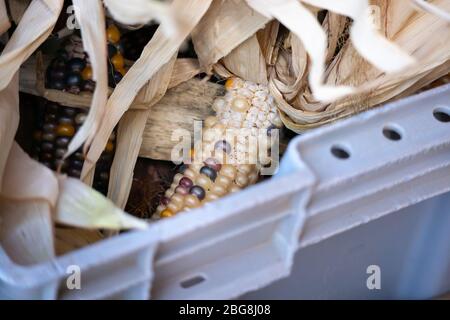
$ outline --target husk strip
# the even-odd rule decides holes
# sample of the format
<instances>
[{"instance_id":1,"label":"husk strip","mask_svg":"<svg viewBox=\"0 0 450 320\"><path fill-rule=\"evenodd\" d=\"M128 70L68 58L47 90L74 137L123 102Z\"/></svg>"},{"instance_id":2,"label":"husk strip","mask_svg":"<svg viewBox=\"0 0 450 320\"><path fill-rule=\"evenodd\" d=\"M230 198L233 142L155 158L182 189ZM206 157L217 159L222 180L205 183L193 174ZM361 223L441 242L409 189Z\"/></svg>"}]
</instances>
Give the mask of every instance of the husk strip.
<instances>
[{"instance_id":1,"label":"husk strip","mask_svg":"<svg viewBox=\"0 0 450 320\"><path fill-rule=\"evenodd\" d=\"M82 179L85 180L88 176L92 177L94 166L105 147L109 137L115 127L125 112L129 108L138 92L163 65L166 64L175 53L209 7L211 1L206 1L199 2L192 0L175 0L172 4L173 10L186 13L184 18L188 27L182 30L174 37L168 37L158 28L153 37L144 49L140 57L128 71L122 80L117 86L108 100L106 108L110 111L105 113L104 117L87 155L85 164L82 171Z\"/></svg>"}]
</instances>

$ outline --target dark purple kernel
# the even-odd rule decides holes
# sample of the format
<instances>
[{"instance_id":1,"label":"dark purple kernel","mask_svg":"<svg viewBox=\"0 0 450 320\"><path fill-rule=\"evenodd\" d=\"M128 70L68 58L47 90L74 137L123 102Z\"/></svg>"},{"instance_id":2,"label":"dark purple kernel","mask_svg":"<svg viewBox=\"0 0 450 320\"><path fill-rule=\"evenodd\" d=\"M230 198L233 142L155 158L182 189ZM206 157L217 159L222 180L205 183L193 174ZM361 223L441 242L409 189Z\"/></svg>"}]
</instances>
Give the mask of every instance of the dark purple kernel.
<instances>
[{"instance_id":1,"label":"dark purple kernel","mask_svg":"<svg viewBox=\"0 0 450 320\"><path fill-rule=\"evenodd\" d=\"M219 172L222 166L216 159L212 158L209 158L204 161L205 165L206 165L211 168L217 172Z\"/></svg>"},{"instance_id":2,"label":"dark purple kernel","mask_svg":"<svg viewBox=\"0 0 450 320\"><path fill-rule=\"evenodd\" d=\"M65 76L66 73L65 68L59 67L55 68L51 68L49 71L49 73L50 81L57 80L63 80Z\"/></svg>"},{"instance_id":3,"label":"dark purple kernel","mask_svg":"<svg viewBox=\"0 0 450 320\"><path fill-rule=\"evenodd\" d=\"M71 140L67 137L58 137L56 140L56 145L61 148L63 148L67 147L70 141Z\"/></svg>"},{"instance_id":4,"label":"dark purple kernel","mask_svg":"<svg viewBox=\"0 0 450 320\"><path fill-rule=\"evenodd\" d=\"M43 131L48 132L54 132L55 128L56 130L56 125L53 123L45 123L43 126Z\"/></svg>"},{"instance_id":5,"label":"dark purple kernel","mask_svg":"<svg viewBox=\"0 0 450 320\"><path fill-rule=\"evenodd\" d=\"M181 186L189 189L190 188L194 185L193 184L192 180L187 177L184 177L180 179L179 184Z\"/></svg>"},{"instance_id":6,"label":"dark purple kernel","mask_svg":"<svg viewBox=\"0 0 450 320\"><path fill-rule=\"evenodd\" d=\"M54 146L53 147L53 143L49 142L43 142L41 145L41 150L44 152L48 152L52 151Z\"/></svg>"},{"instance_id":7,"label":"dark purple kernel","mask_svg":"<svg viewBox=\"0 0 450 320\"><path fill-rule=\"evenodd\" d=\"M48 122L55 122L57 117L56 114L52 113L49 113L45 115L45 121Z\"/></svg>"},{"instance_id":8,"label":"dark purple kernel","mask_svg":"<svg viewBox=\"0 0 450 320\"><path fill-rule=\"evenodd\" d=\"M54 152L56 158L60 159L65 155L66 151L66 149L60 148L59 148L55 150L55 154Z\"/></svg>"},{"instance_id":9,"label":"dark purple kernel","mask_svg":"<svg viewBox=\"0 0 450 320\"><path fill-rule=\"evenodd\" d=\"M73 58L69 60L67 64L68 68L71 72L80 72L86 67L86 63L83 59L79 58Z\"/></svg>"},{"instance_id":10,"label":"dark purple kernel","mask_svg":"<svg viewBox=\"0 0 450 320\"><path fill-rule=\"evenodd\" d=\"M216 171L208 166L204 166L200 169L200 173L205 175L211 179L214 182L217 176L217 175Z\"/></svg>"},{"instance_id":11,"label":"dark purple kernel","mask_svg":"<svg viewBox=\"0 0 450 320\"><path fill-rule=\"evenodd\" d=\"M42 140L49 141L54 141L55 139L55 134L53 133L44 133L42 136Z\"/></svg>"},{"instance_id":12,"label":"dark purple kernel","mask_svg":"<svg viewBox=\"0 0 450 320\"><path fill-rule=\"evenodd\" d=\"M62 79L53 79L55 80L50 81L49 85L50 89L61 90L63 90L65 87L65 81Z\"/></svg>"},{"instance_id":13,"label":"dark purple kernel","mask_svg":"<svg viewBox=\"0 0 450 320\"><path fill-rule=\"evenodd\" d=\"M84 156L82 152L75 152L74 154L74 158L81 161L84 161Z\"/></svg>"},{"instance_id":14,"label":"dark purple kernel","mask_svg":"<svg viewBox=\"0 0 450 320\"><path fill-rule=\"evenodd\" d=\"M77 87L81 86L82 82L82 79L80 74L78 73L69 73L65 79L67 87L77 86Z\"/></svg>"},{"instance_id":15,"label":"dark purple kernel","mask_svg":"<svg viewBox=\"0 0 450 320\"><path fill-rule=\"evenodd\" d=\"M165 206L167 206L169 204L170 200L168 197L163 196L160 201L161 204Z\"/></svg>"},{"instance_id":16,"label":"dark purple kernel","mask_svg":"<svg viewBox=\"0 0 450 320\"><path fill-rule=\"evenodd\" d=\"M73 125L73 119L69 117L60 117L58 120L59 124L66 124Z\"/></svg>"},{"instance_id":17,"label":"dark purple kernel","mask_svg":"<svg viewBox=\"0 0 450 320\"><path fill-rule=\"evenodd\" d=\"M72 160L71 162L71 166L76 169L81 170L83 166L83 162L78 160Z\"/></svg>"},{"instance_id":18,"label":"dark purple kernel","mask_svg":"<svg viewBox=\"0 0 450 320\"><path fill-rule=\"evenodd\" d=\"M64 114L69 117L74 117L79 110L79 109L68 107L66 107L62 110L64 110Z\"/></svg>"},{"instance_id":19,"label":"dark purple kernel","mask_svg":"<svg viewBox=\"0 0 450 320\"><path fill-rule=\"evenodd\" d=\"M192 187L191 188L189 192L191 192L189 193L195 195L199 200L203 200L204 199L206 194L204 189L202 187L195 185Z\"/></svg>"}]
</instances>

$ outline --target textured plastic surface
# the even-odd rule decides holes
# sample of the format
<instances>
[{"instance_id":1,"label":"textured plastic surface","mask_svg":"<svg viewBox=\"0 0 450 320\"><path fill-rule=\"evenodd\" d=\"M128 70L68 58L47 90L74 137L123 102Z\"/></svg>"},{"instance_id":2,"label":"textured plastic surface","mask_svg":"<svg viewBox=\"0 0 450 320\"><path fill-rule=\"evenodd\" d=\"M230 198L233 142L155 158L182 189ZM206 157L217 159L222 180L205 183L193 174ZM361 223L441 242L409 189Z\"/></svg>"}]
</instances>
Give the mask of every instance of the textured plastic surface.
<instances>
[{"instance_id":1,"label":"textured plastic surface","mask_svg":"<svg viewBox=\"0 0 450 320\"><path fill-rule=\"evenodd\" d=\"M277 176L267 181L190 212L153 224L145 232L129 232L55 259L51 262L29 267L15 265L0 247L0 298L79 299L99 298L162 299L194 299L233 298L261 288L290 274L295 260L294 276L303 270L332 268L329 274L339 274L328 259L338 249L345 250L344 244L332 251L334 241L349 234L354 243L364 240L364 233L351 237L363 228L368 228L380 238L383 233L378 218L399 210L407 211L421 201L450 190L450 122L439 122L433 114L434 109L450 113L450 86L445 86L359 115L327 127L315 130L291 141ZM411 251L411 257L425 251L417 249L426 245L417 237L406 237L409 232L398 233L401 238L392 253L399 260L400 252ZM69 290L66 286L66 267L76 264L81 268L81 290ZM406 297L412 292L407 275L393 297ZM437 293L439 287L423 284L415 296L422 297ZM433 265L436 284L448 266L437 262ZM285 290L303 297L308 291L308 283L299 282L300 291L294 291L290 285ZM351 270L358 264L344 255L340 263L341 268ZM407 228L409 219L397 219L393 230ZM442 249L447 249L448 239L433 232ZM404 269L412 277L420 271L420 263ZM380 241L373 245L381 254L389 243ZM347 295L358 294L356 288L348 286ZM313 257L323 257L312 261L303 257L309 253ZM434 229L425 229L420 232L426 235ZM320 296L321 288L328 288L318 286L316 296ZM324 290L322 297L332 296ZM416 261L423 257L415 256Z\"/></svg>"},{"instance_id":2,"label":"textured plastic surface","mask_svg":"<svg viewBox=\"0 0 450 320\"><path fill-rule=\"evenodd\" d=\"M450 193L446 193L400 210L396 212L310 246L305 247L297 252L294 267L290 276L269 286L241 297L245 299L426 299L433 298L450 291ZM368 277L367 268L371 265L377 265L380 269L380 289L369 290L366 283Z\"/></svg>"}]
</instances>

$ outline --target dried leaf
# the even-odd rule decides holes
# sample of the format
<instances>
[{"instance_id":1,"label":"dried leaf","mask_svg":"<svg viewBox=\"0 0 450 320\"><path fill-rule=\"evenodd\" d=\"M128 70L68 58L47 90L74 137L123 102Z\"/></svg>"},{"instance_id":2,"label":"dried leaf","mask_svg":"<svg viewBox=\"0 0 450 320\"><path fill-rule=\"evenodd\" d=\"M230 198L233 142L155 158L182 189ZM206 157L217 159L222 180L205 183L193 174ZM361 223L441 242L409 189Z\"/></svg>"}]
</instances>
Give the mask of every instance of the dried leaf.
<instances>
[{"instance_id":1,"label":"dried leaf","mask_svg":"<svg viewBox=\"0 0 450 320\"><path fill-rule=\"evenodd\" d=\"M114 230L127 229L143 229L147 228L146 222L129 215L117 207L108 199L100 193L89 187L77 179L64 177L59 177L60 195L57 204L55 215L55 220L60 223L83 228L92 229L110 229Z\"/></svg>"},{"instance_id":2,"label":"dried leaf","mask_svg":"<svg viewBox=\"0 0 450 320\"><path fill-rule=\"evenodd\" d=\"M81 29L84 50L88 53L93 72L93 79L96 83L95 90L93 94L91 105L86 119L69 144L65 157L71 154L78 149L85 143L84 149L86 150L90 144L98 128L100 121L104 114L108 95L107 63L106 58L107 56L105 26L105 19L102 5L100 0L82 1L84 0L72 0L75 7L75 14Z\"/></svg>"},{"instance_id":3,"label":"dried leaf","mask_svg":"<svg viewBox=\"0 0 450 320\"><path fill-rule=\"evenodd\" d=\"M211 72L212 66L260 29L270 20L253 10L243 1L231 1L213 0L211 7L194 30L192 34L192 40L202 68L207 72Z\"/></svg>"},{"instance_id":4,"label":"dried leaf","mask_svg":"<svg viewBox=\"0 0 450 320\"><path fill-rule=\"evenodd\" d=\"M233 73L241 78L258 83L267 84L267 76L265 60L262 54L257 37L254 35L242 43L223 59L224 66Z\"/></svg>"},{"instance_id":5,"label":"dried leaf","mask_svg":"<svg viewBox=\"0 0 450 320\"><path fill-rule=\"evenodd\" d=\"M53 233L52 235L53 225L49 204L44 201L21 201L17 202L10 200L2 199L0 202L0 240L1 246L6 252L11 260L20 265L31 265L51 260L54 256Z\"/></svg>"},{"instance_id":6,"label":"dried leaf","mask_svg":"<svg viewBox=\"0 0 450 320\"><path fill-rule=\"evenodd\" d=\"M109 99L106 108L110 111L105 113L102 123L94 139L86 158L86 162L83 168L82 175L83 181L88 177L92 177L95 163L100 156L105 147L109 137L118 122L125 112L129 108L137 94L141 89L160 68L169 61L209 7L211 1L207 0L200 2L192 0L175 0L172 4L173 10L185 13L184 19L189 26L182 30L177 36L169 38L158 29L151 40L144 49L140 57L128 71L122 80L115 89Z\"/></svg>"},{"instance_id":7,"label":"dried leaf","mask_svg":"<svg viewBox=\"0 0 450 320\"><path fill-rule=\"evenodd\" d=\"M63 5L63 0L33 0L27 9L20 22L6 46L0 57L0 90L3 90L10 82L22 63L29 57L50 34L56 22Z\"/></svg>"},{"instance_id":8,"label":"dried leaf","mask_svg":"<svg viewBox=\"0 0 450 320\"><path fill-rule=\"evenodd\" d=\"M152 20L156 20L162 24L164 30L168 36L173 36L179 32L184 27L178 16L177 18L177 13L183 14L183 11L177 11L170 7L169 4L163 1L153 0L129 0L125 1L121 0L102 0L114 18L116 20L122 23L131 25L140 24L145 24Z\"/></svg>"},{"instance_id":9,"label":"dried leaf","mask_svg":"<svg viewBox=\"0 0 450 320\"><path fill-rule=\"evenodd\" d=\"M439 7L432 4L426 1L422 0L413 0L414 3L420 8L443 19L449 22L450 22L450 13L446 11L439 8Z\"/></svg>"},{"instance_id":10,"label":"dried leaf","mask_svg":"<svg viewBox=\"0 0 450 320\"><path fill-rule=\"evenodd\" d=\"M5 31L9 29L11 25L8 17L4 0L0 0L0 35L4 33Z\"/></svg>"},{"instance_id":11,"label":"dried leaf","mask_svg":"<svg viewBox=\"0 0 450 320\"><path fill-rule=\"evenodd\" d=\"M142 93L142 97L138 96L136 100L142 100L147 107L147 110L139 110L126 112L119 125L115 157L111 169L108 192L108 197L120 208L125 208L131 187L134 167L141 148L143 134L151 106L157 102L164 94L168 87L173 67L176 60L176 55L174 55L171 60L158 71L150 81Z\"/></svg>"}]
</instances>

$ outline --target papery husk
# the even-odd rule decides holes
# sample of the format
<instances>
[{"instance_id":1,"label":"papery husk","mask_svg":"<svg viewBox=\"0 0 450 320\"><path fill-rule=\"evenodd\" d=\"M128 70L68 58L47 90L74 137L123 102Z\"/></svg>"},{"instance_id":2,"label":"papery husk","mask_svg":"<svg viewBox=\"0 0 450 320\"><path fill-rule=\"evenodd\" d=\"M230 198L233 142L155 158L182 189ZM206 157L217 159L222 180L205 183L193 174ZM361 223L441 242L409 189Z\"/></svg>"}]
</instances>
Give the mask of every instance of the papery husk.
<instances>
[{"instance_id":1,"label":"papery husk","mask_svg":"<svg viewBox=\"0 0 450 320\"><path fill-rule=\"evenodd\" d=\"M168 38L159 28L144 49L140 57L125 75L121 82L119 82L109 99L106 108L110 111L105 113L104 117L87 155L85 164L82 171L82 180L92 179L94 170L95 163L98 159L103 151L110 135L122 116L128 109L141 89L162 66L168 62L175 53L209 7L211 0L199 2L192 0L174 0L171 6L173 10L185 13L183 17L187 27L179 32L176 36Z\"/></svg>"},{"instance_id":2,"label":"papery husk","mask_svg":"<svg viewBox=\"0 0 450 320\"><path fill-rule=\"evenodd\" d=\"M114 230L127 229L143 229L147 228L147 223L128 214L115 206L112 202L97 191L89 187L78 179L66 177L59 177L59 183L60 193L55 211L55 221L64 224L89 229L110 229Z\"/></svg>"},{"instance_id":3,"label":"papery husk","mask_svg":"<svg viewBox=\"0 0 450 320\"><path fill-rule=\"evenodd\" d=\"M18 107L19 103L18 82L18 75L16 75L4 90L0 91L0 144L1 148L0 157L0 193L3 192L4 175L9 155L19 123L19 111Z\"/></svg>"},{"instance_id":4,"label":"papery husk","mask_svg":"<svg viewBox=\"0 0 450 320\"><path fill-rule=\"evenodd\" d=\"M53 226L51 210L55 204L58 193L56 179L51 171L28 157L22 149L14 142L8 155L8 161L4 172L0 197L0 240L3 247L14 262L26 265L38 263L49 260L54 256L53 237L52 230ZM0 110L6 106L0 105ZM0 95L4 95L5 89Z\"/></svg>"},{"instance_id":5,"label":"papery husk","mask_svg":"<svg viewBox=\"0 0 450 320\"><path fill-rule=\"evenodd\" d=\"M181 58L176 60L171 73L170 84L169 82L168 88L172 88L177 86L182 83L192 78L201 72L201 70L198 59L186 58Z\"/></svg>"},{"instance_id":6,"label":"papery husk","mask_svg":"<svg viewBox=\"0 0 450 320\"><path fill-rule=\"evenodd\" d=\"M0 35L10 28L11 24L6 10L5 2L4 0L0 0Z\"/></svg>"},{"instance_id":7,"label":"papery husk","mask_svg":"<svg viewBox=\"0 0 450 320\"><path fill-rule=\"evenodd\" d=\"M38 201L30 200L17 202L12 200L0 199L0 240L1 246L6 252L11 260L16 263L22 265L30 265L47 261L54 257L53 226L49 204L44 201Z\"/></svg>"},{"instance_id":8,"label":"papery husk","mask_svg":"<svg viewBox=\"0 0 450 320\"><path fill-rule=\"evenodd\" d=\"M442 10L438 7L433 5L426 1L422 0L413 0L416 6L423 10L449 22L450 22L450 12L448 12L444 10Z\"/></svg>"},{"instance_id":9,"label":"papery husk","mask_svg":"<svg viewBox=\"0 0 450 320\"><path fill-rule=\"evenodd\" d=\"M55 207L58 196L58 182L54 173L49 169L38 162L30 158L20 147L15 141L10 150L7 165L4 172L0 197L18 201L23 200L29 200L44 201L48 202L49 206Z\"/></svg>"},{"instance_id":10,"label":"papery husk","mask_svg":"<svg viewBox=\"0 0 450 320\"><path fill-rule=\"evenodd\" d=\"M162 24L164 30L168 36L174 36L186 27L183 20L180 17L185 13L182 11L178 11L171 7L168 2L155 0L102 0L114 19L124 24L134 25L139 24L145 24L153 20L155 20Z\"/></svg>"},{"instance_id":11,"label":"papery husk","mask_svg":"<svg viewBox=\"0 0 450 320\"><path fill-rule=\"evenodd\" d=\"M3 90L10 82L22 63L29 57L50 34L57 20L63 4L63 0L33 0L27 9L20 22L6 46L0 57L0 90Z\"/></svg>"},{"instance_id":12,"label":"papery husk","mask_svg":"<svg viewBox=\"0 0 450 320\"><path fill-rule=\"evenodd\" d=\"M227 55L235 48L254 34L266 24L270 20L251 9L244 1L230 1L214 0L209 9L192 33L192 40L202 69L211 74L213 65L217 63L220 59Z\"/></svg>"},{"instance_id":13,"label":"papery husk","mask_svg":"<svg viewBox=\"0 0 450 320\"><path fill-rule=\"evenodd\" d=\"M87 150L93 138L105 111L108 94L107 63L106 35L105 28L105 20L103 8L101 0L92 0L88 1L80 0L73 0L76 18L80 26L84 50L86 51L89 57L93 72L93 76L92 80L96 82L91 104L88 114L83 124L70 142L67 150L65 156L66 157L78 149L85 143L84 150Z\"/></svg>"},{"instance_id":14,"label":"papery husk","mask_svg":"<svg viewBox=\"0 0 450 320\"><path fill-rule=\"evenodd\" d=\"M276 18L301 39L311 61L311 67L308 74L309 84L314 97L322 101L332 101L348 95L353 92L352 86L340 85L330 85L323 82L325 68L324 64L326 60L326 36L315 15L308 10L299 2L295 0L287 0L282 2L270 0L246 0L249 5L263 15ZM398 71L412 64L413 60L376 32L368 16L368 2L364 0L348 0L344 2L337 2L333 0L302 0L305 2L315 6L349 16L355 21L350 32L351 40L362 56L382 70L388 72Z\"/></svg>"},{"instance_id":15,"label":"papery husk","mask_svg":"<svg viewBox=\"0 0 450 320\"><path fill-rule=\"evenodd\" d=\"M8 5L10 16L12 20L15 24L19 23L27 8L32 0L7 0L5 1L9 4Z\"/></svg>"},{"instance_id":16,"label":"papery husk","mask_svg":"<svg viewBox=\"0 0 450 320\"><path fill-rule=\"evenodd\" d=\"M124 209L131 189L134 168L141 146L143 133L151 106L160 100L167 90L176 58L176 53L171 60L158 71L141 93L136 99L147 105L147 110L130 111L125 114L120 123L117 135L117 139L115 155L110 172L110 177L108 191L108 197L120 208Z\"/></svg>"},{"instance_id":17,"label":"papery husk","mask_svg":"<svg viewBox=\"0 0 450 320\"><path fill-rule=\"evenodd\" d=\"M401 94L416 82L415 78L423 78L426 73L431 73L436 68L441 69L450 58L450 42L441 42L441 38L450 38L450 29L445 21L426 13L415 11L413 7L408 6L408 0L400 0L387 6L387 1L373 1L381 7L383 21L380 24L386 37L393 40L406 51L412 53L419 63L402 72L386 74L371 65L360 57L349 41L335 58L328 68L326 82L332 84L339 83L350 84L358 87L353 96L328 104L321 103L314 100L307 89L300 98L298 105L294 108L282 99L279 94L274 93L277 86L273 83L272 92L276 97L282 111L285 125L296 132L300 132L345 117L390 100ZM433 1L448 10L450 3L443 1ZM445 68L436 75L442 75L449 71ZM436 79L428 78L430 82Z\"/></svg>"},{"instance_id":18,"label":"papery husk","mask_svg":"<svg viewBox=\"0 0 450 320\"><path fill-rule=\"evenodd\" d=\"M267 84L267 76L265 60L260 49L260 46L256 35L254 35L246 40L233 50L227 56L223 58L223 63L226 68L234 74L244 79L263 84Z\"/></svg>"}]
</instances>

